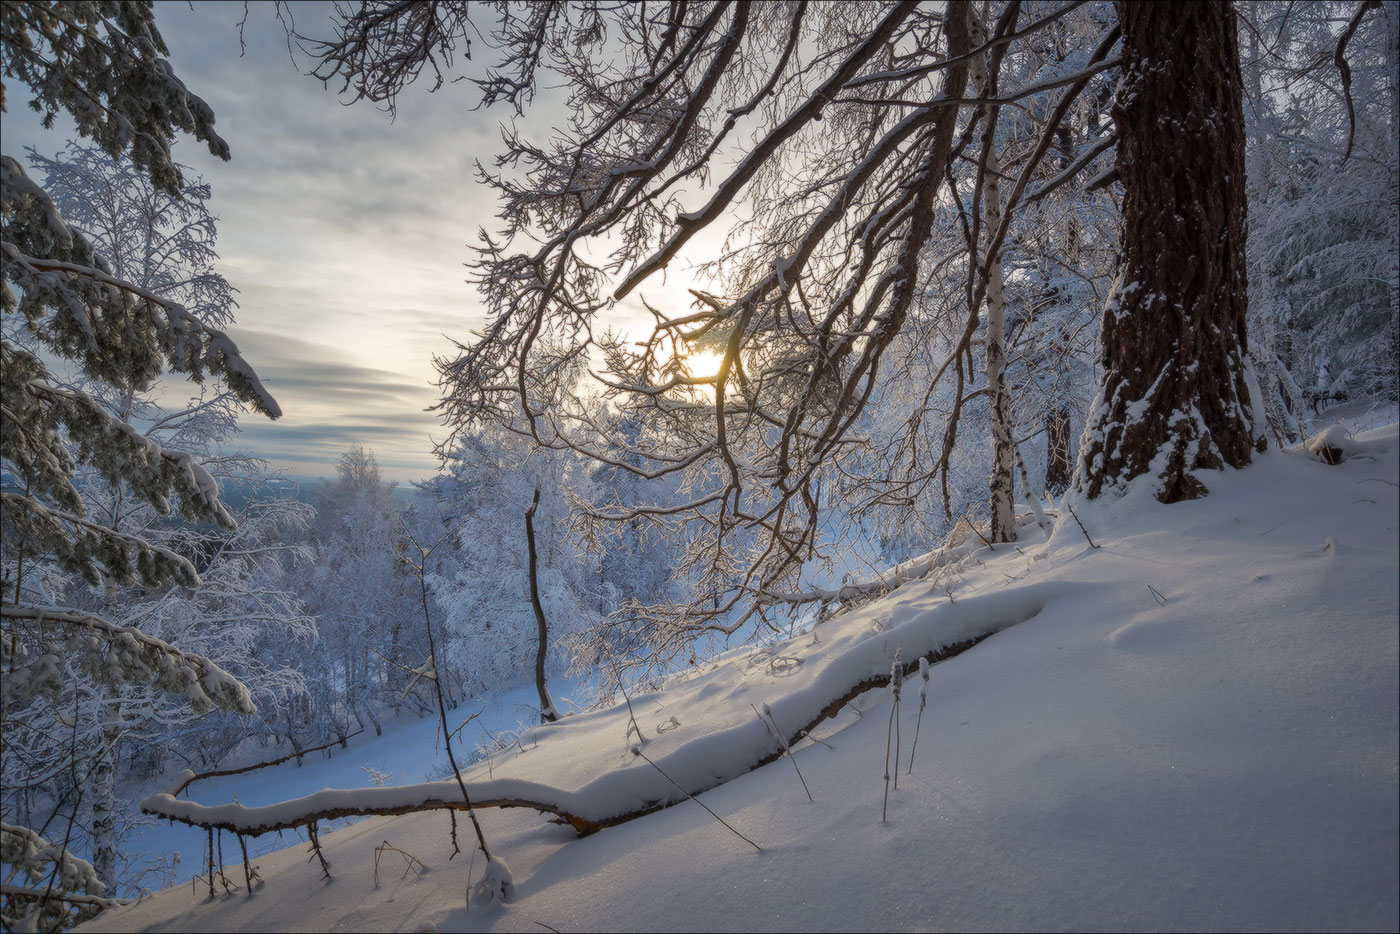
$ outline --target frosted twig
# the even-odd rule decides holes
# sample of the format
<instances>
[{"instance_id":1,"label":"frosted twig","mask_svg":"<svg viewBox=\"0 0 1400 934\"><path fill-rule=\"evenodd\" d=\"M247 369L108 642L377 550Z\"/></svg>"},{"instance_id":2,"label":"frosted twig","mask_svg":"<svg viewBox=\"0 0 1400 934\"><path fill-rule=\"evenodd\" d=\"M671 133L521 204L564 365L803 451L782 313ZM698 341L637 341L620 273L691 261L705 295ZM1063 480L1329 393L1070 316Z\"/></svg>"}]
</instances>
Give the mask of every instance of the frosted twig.
<instances>
[{"instance_id":1,"label":"frosted twig","mask_svg":"<svg viewBox=\"0 0 1400 934\"><path fill-rule=\"evenodd\" d=\"M892 668L891 677L891 687L896 711L899 707L902 694L903 672L903 666L900 661L900 652L897 648ZM893 760L893 768L894 790L898 789L898 771L897 767L901 745L900 729L901 724L896 712L894 719L894 733L895 739Z\"/></svg>"},{"instance_id":2,"label":"frosted twig","mask_svg":"<svg viewBox=\"0 0 1400 934\"><path fill-rule=\"evenodd\" d=\"M751 703L750 705L756 715L765 726L778 740L787 756L791 761L810 802L814 802L813 797L798 767L789 744L777 726L776 722L772 717L771 708L765 703L762 714ZM772 720L771 728L768 720Z\"/></svg>"},{"instance_id":3,"label":"frosted twig","mask_svg":"<svg viewBox=\"0 0 1400 934\"><path fill-rule=\"evenodd\" d=\"M681 786L677 782L641 751L640 744L634 744L631 748L632 755L642 758L675 787L702 807L733 833L761 852L762 848L725 821L707 805Z\"/></svg>"},{"instance_id":4,"label":"frosted twig","mask_svg":"<svg viewBox=\"0 0 1400 934\"><path fill-rule=\"evenodd\" d=\"M1084 526L1070 504L1066 502L1064 504L1092 548L1097 549L1101 547L1095 544Z\"/></svg>"},{"instance_id":5,"label":"frosted twig","mask_svg":"<svg viewBox=\"0 0 1400 934\"><path fill-rule=\"evenodd\" d=\"M920 734L922 715L926 706L926 696L930 675L928 657L920 657L919 668L922 681L920 688L920 702L916 726L916 733L911 746L911 756L907 774L912 774L917 743Z\"/></svg>"},{"instance_id":6,"label":"frosted twig","mask_svg":"<svg viewBox=\"0 0 1400 934\"><path fill-rule=\"evenodd\" d=\"M882 823L887 821L887 811L891 773L890 766L891 744L895 734L903 673L902 666L899 661L899 653L896 649L896 655L891 669L890 684L893 697L889 722L887 728L887 745L883 776L885 784L884 801L882 808ZM895 746L896 776L896 788L897 786L897 764L898 752Z\"/></svg>"}]
</instances>

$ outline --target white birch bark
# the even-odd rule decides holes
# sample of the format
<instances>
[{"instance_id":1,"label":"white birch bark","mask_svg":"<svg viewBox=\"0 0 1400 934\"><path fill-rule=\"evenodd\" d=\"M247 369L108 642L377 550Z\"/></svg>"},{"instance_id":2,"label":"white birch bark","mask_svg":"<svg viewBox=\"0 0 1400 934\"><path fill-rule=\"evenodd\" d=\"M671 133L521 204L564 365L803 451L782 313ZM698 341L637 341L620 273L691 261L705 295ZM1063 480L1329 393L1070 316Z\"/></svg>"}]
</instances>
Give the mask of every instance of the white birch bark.
<instances>
[{"instance_id":1,"label":"white birch bark","mask_svg":"<svg viewBox=\"0 0 1400 934\"><path fill-rule=\"evenodd\" d=\"M985 302L986 325L985 344L986 363L985 384L990 402L993 445L993 466L989 484L990 490L991 522L990 539L993 543L1010 542L1016 538L1013 503L1015 459L1016 455L1010 422L1010 403L1005 370L1005 314L1004 281L1000 252L986 261L988 281ZM983 234L990 240L1002 223L1002 205L999 181L1001 169L994 143L986 154L986 170L983 191ZM988 96L990 78L985 54L971 62L970 75L977 96ZM972 42L974 46L983 44L987 37L985 26L975 13L970 13ZM990 110L984 117L983 140L985 145L993 140L991 123L995 118Z\"/></svg>"},{"instance_id":2,"label":"white birch bark","mask_svg":"<svg viewBox=\"0 0 1400 934\"><path fill-rule=\"evenodd\" d=\"M93 797L92 811L93 867L97 877L106 887L107 892L116 893L117 840L116 835L116 763L117 747L121 739L119 728L110 721L103 724L101 743L92 773L90 786Z\"/></svg>"}]
</instances>

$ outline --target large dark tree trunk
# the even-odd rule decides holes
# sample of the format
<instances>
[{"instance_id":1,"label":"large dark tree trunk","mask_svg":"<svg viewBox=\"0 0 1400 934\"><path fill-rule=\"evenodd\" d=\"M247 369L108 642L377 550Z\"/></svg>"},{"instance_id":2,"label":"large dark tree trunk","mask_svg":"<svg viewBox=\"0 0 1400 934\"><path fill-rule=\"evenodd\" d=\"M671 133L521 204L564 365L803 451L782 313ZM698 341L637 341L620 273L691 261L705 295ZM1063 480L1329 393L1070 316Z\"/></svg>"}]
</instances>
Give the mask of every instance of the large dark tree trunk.
<instances>
[{"instance_id":1,"label":"large dark tree trunk","mask_svg":"<svg viewBox=\"0 0 1400 934\"><path fill-rule=\"evenodd\" d=\"M1249 464L1253 451L1264 446L1255 429L1253 378L1246 361L1245 171L1240 69L1233 9L1225 2L1119 2L1122 29L1124 81L1113 111L1118 134L1118 173L1124 187L1122 278L1104 314L1102 356L1105 384L1094 407L1081 457L1080 486L1092 499L1144 474L1158 476L1157 496L1168 503L1204 495L1207 487L1191 471Z\"/></svg>"}]
</instances>

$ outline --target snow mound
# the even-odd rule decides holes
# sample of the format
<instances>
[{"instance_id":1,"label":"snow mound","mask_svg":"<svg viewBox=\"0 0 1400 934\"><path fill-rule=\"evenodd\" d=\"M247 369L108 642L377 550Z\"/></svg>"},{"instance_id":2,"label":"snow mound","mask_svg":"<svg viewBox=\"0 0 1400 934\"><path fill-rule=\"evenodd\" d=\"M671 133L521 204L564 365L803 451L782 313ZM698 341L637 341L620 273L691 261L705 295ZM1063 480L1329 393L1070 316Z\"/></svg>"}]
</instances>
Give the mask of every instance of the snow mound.
<instances>
[{"instance_id":1,"label":"snow mound","mask_svg":"<svg viewBox=\"0 0 1400 934\"><path fill-rule=\"evenodd\" d=\"M1269 452L1247 470L1204 474L1210 496L1169 506L1134 500L1076 510L1097 547L1063 517L1047 541L1032 526L1018 546L978 550L940 582L918 580L764 651L746 651L631 701L649 763L631 754L626 704L529 730L512 752L464 773L474 796L507 787L553 790L596 817L670 802L676 805L583 838L522 808L479 813L492 851L510 860L511 901L494 911L464 910L469 860L451 860L446 816L434 812L369 820L321 838L336 880L328 884L300 846L258 860L265 887L211 902L183 887L99 917L89 930L599 930L1143 929L1394 930L1400 927L1400 506L1396 427L1349 438L1360 447L1335 467L1292 452ZM791 747L812 802L786 762L743 773L740 766L781 752L763 710L789 735L862 678L887 679L896 651L911 666L935 648L999 631L960 656L931 666L921 705L879 689L853 695ZM433 872L371 888L373 847L385 838L424 861ZM899 777L881 821L887 754ZM699 794L703 809L669 784L659 770ZM763 848L757 853L715 818Z\"/></svg>"}]
</instances>

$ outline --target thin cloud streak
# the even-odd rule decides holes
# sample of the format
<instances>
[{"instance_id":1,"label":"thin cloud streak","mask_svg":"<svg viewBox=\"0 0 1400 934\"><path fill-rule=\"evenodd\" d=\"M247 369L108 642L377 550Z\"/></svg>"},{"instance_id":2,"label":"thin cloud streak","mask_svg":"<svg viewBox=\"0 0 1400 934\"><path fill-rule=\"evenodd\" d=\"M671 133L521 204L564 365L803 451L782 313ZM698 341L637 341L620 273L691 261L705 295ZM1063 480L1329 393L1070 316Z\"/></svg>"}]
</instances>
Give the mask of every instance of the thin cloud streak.
<instances>
[{"instance_id":1,"label":"thin cloud streak","mask_svg":"<svg viewBox=\"0 0 1400 934\"><path fill-rule=\"evenodd\" d=\"M298 473L320 475L331 473L339 454L355 441L372 449L389 475L404 479L425 477L436 469L436 460L431 454L431 436L445 435L436 416L424 410L438 401L436 390L426 382L410 383L401 373L358 363L335 346L262 331L234 328L230 333L248 359L255 360L261 378L282 406L286 415L275 423L251 417L243 419L240 441L274 463Z\"/></svg>"}]
</instances>

